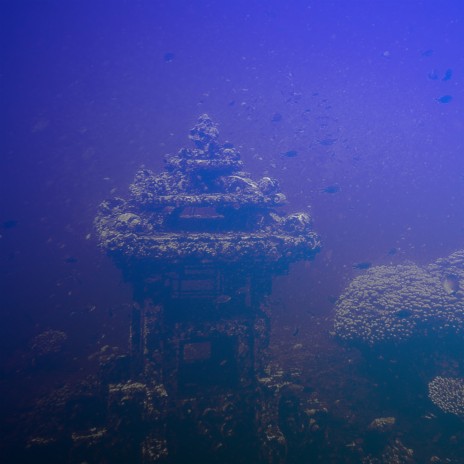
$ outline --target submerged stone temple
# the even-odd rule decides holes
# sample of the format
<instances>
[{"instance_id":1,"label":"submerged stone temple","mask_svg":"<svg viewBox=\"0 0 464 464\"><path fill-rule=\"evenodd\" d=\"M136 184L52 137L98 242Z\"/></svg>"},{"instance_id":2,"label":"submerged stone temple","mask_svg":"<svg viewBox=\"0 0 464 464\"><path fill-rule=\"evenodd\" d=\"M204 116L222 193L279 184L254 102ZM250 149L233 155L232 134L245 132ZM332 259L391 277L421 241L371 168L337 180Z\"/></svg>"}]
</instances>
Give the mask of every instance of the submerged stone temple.
<instances>
[{"instance_id":1,"label":"submerged stone temple","mask_svg":"<svg viewBox=\"0 0 464 464\"><path fill-rule=\"evenodd\" d=\"M112 427L105 432L113 436L112 443L121 457L142 463L163 462L281 462L285 454L285 436L279 431L275 399L262 380L265 376L270 383L266 354L270 328L269 313L263 302L271 290L272 277L286 272L292 262L312 259L321 247L319 237L312 229L311 219L307 213L286 214L280 211L287 201L276 179L265 177L254 181L245 170L239 154L232 144L219 142L217 127L207 115L202 115L189 135L194 147L181 149L178 154L165 156L165 170L158 175L145 167L136 174L129 199L115 198L102 203L95 222L101 246L121 269L125 279L133 285L135 304L132 312L129 359L119 359L120 364L107 367L103 375Z\"/></svg>"}]
</instances>

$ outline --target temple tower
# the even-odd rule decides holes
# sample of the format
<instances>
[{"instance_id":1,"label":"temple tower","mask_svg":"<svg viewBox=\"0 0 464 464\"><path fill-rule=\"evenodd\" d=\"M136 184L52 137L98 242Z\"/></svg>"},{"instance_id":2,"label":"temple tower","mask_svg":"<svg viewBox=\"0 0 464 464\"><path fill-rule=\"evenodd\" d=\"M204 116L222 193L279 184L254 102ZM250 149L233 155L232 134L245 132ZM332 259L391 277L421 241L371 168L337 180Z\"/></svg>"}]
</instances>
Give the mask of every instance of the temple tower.
<instances>
[{"instance_id":1,"label":"temple tower","mask_svg":"<svg viewBox=\"0 0 464 464\"><path fill-rule=\"evenodd\" d=\"M239 154L231 143L219 144L217 126L204 114L189 134L194 148L182 148L177 155L166 155L164 172L157 174L143 167L130 187L131 197L127 200L116 198L102 203L96 222L101 245L114 260L133 287L135 303L132 314L130 342L130 378L121 383L108 381L110 411L113 406L116 414L121 414L119 404L126 393L139 421L134 431L134 417L119 430L139 443L140 461L144 463L227 462L278 462L285 453L285 444L267 404L265 386L258 379L266 369L270 316L265 305L265 297L271 293L272 277L286 272L291 262L312 259L320 248L319 238L312 229L311 218L305 213L284 214L278 209L287 202L275 179L264 177L255 182L244 170Z\"/></svg>"}]
</instances>

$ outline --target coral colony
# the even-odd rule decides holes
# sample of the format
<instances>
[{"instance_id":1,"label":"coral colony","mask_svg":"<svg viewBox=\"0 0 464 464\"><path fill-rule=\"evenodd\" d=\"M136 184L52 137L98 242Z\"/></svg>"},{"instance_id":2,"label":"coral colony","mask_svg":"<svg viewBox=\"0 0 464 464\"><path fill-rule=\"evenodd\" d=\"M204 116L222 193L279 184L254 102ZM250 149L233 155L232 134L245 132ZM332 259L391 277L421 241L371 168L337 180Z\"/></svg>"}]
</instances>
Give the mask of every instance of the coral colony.
<instances>
[{"instance_id":1,"label":"coral colony","mask_svg":"<svg viewBox=\"0 0 464 464\"><path fill-rule=\"evenodd\" d=\"M369 269L362 275L355 278L336 302L335 331L340 338L354 341L372 346L386 342L400 342L438 332L447 333L462 333L464 326L464 290L458 283L464 281L464 251L460 250L425 267L421 267L411 264L392 266L379 266Z\"/></svg>"}]
</instances>

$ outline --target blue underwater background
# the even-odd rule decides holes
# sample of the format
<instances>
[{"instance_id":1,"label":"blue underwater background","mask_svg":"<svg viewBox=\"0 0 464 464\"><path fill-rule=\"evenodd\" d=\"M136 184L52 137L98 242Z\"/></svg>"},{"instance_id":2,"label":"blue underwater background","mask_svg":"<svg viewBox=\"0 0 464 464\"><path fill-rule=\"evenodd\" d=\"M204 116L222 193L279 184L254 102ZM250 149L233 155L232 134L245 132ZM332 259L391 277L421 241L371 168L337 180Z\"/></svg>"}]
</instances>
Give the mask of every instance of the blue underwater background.
<instances>
[{"instance_id":1,"label":"blue underwater background","mask_svg":"<svg viewBox=\"0 0 464 464\"><path fill-rule=\"evenodd\" d=\"M1 0L0 5L0 93L1 97L0 166L0 384L1 450L6 463L35 462L25 450L29 431L35 425L32 411L44 394L95 373L93 354L106 346L126 347L133 290L110 259L100 250L93 222L100 203L111 196L125 196L137 170L142 164L159 173L164 169L164 155L189 145L187 135L201 114L207 113L218 126L221 141L231 141L239 148L246 170L255 178L266 176L277 178L288 201L287 211L308 211L324 245L313 261L293 263L288 274L275 278L269 301L271 312L271 347L284 369L303 369L302 384L330 413L315 447L289 446L286 462L388 462L381 450L384 438L364 436L369 425L375 418L396 417L393 443L415 452L394 462L464 462L464 419L438 410L427 397L427 384L436 372L424 373L424 383L409 377L410 364L391 370L409 352L372 351L338 340L332 332L336 301L351 281L376 266L415 263L423 267L464 247L464 2L457 0L206 1ZM47 331L64 334L57 358L37 366L32 360L35 337ZM414 346L413 352L427 351L427 359L456 365L454 372L464 378L463 343L452 340L450 357L441 349L438 361L427 341ZM44 462L79 462L57 457Z\"/></svg>"}]
</instances>

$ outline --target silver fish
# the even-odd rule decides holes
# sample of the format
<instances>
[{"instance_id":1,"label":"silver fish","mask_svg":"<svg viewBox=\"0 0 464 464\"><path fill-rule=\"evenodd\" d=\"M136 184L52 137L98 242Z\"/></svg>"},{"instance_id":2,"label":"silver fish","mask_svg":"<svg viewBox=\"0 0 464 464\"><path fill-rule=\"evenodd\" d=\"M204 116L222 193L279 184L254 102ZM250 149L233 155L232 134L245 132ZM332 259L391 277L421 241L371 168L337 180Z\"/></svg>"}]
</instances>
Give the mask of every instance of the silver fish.
<instances>
[{"instance_id":1,"label":"silver fish","mask_svg":"<svg viewBox=\"0 0 464 464\"><path fill-rule=\"evenodd\" d=\"M445 292L449 294L453 294L457 293L460 289L459 277L453 274L447 274L442 281L443 289L444 287Z\"/></svg>"},{"instance_id":2,"label":"silver fish","mask_svg":"<svg viewBox=\"0 0 464 464\"><path fill-rule=\"evenodd\" d=\"M231 302L231 296L225 294L218 296L215 301L216 303L217 304L224 304L229 302L230 300Z\"/></svg>"}]
</instances>

